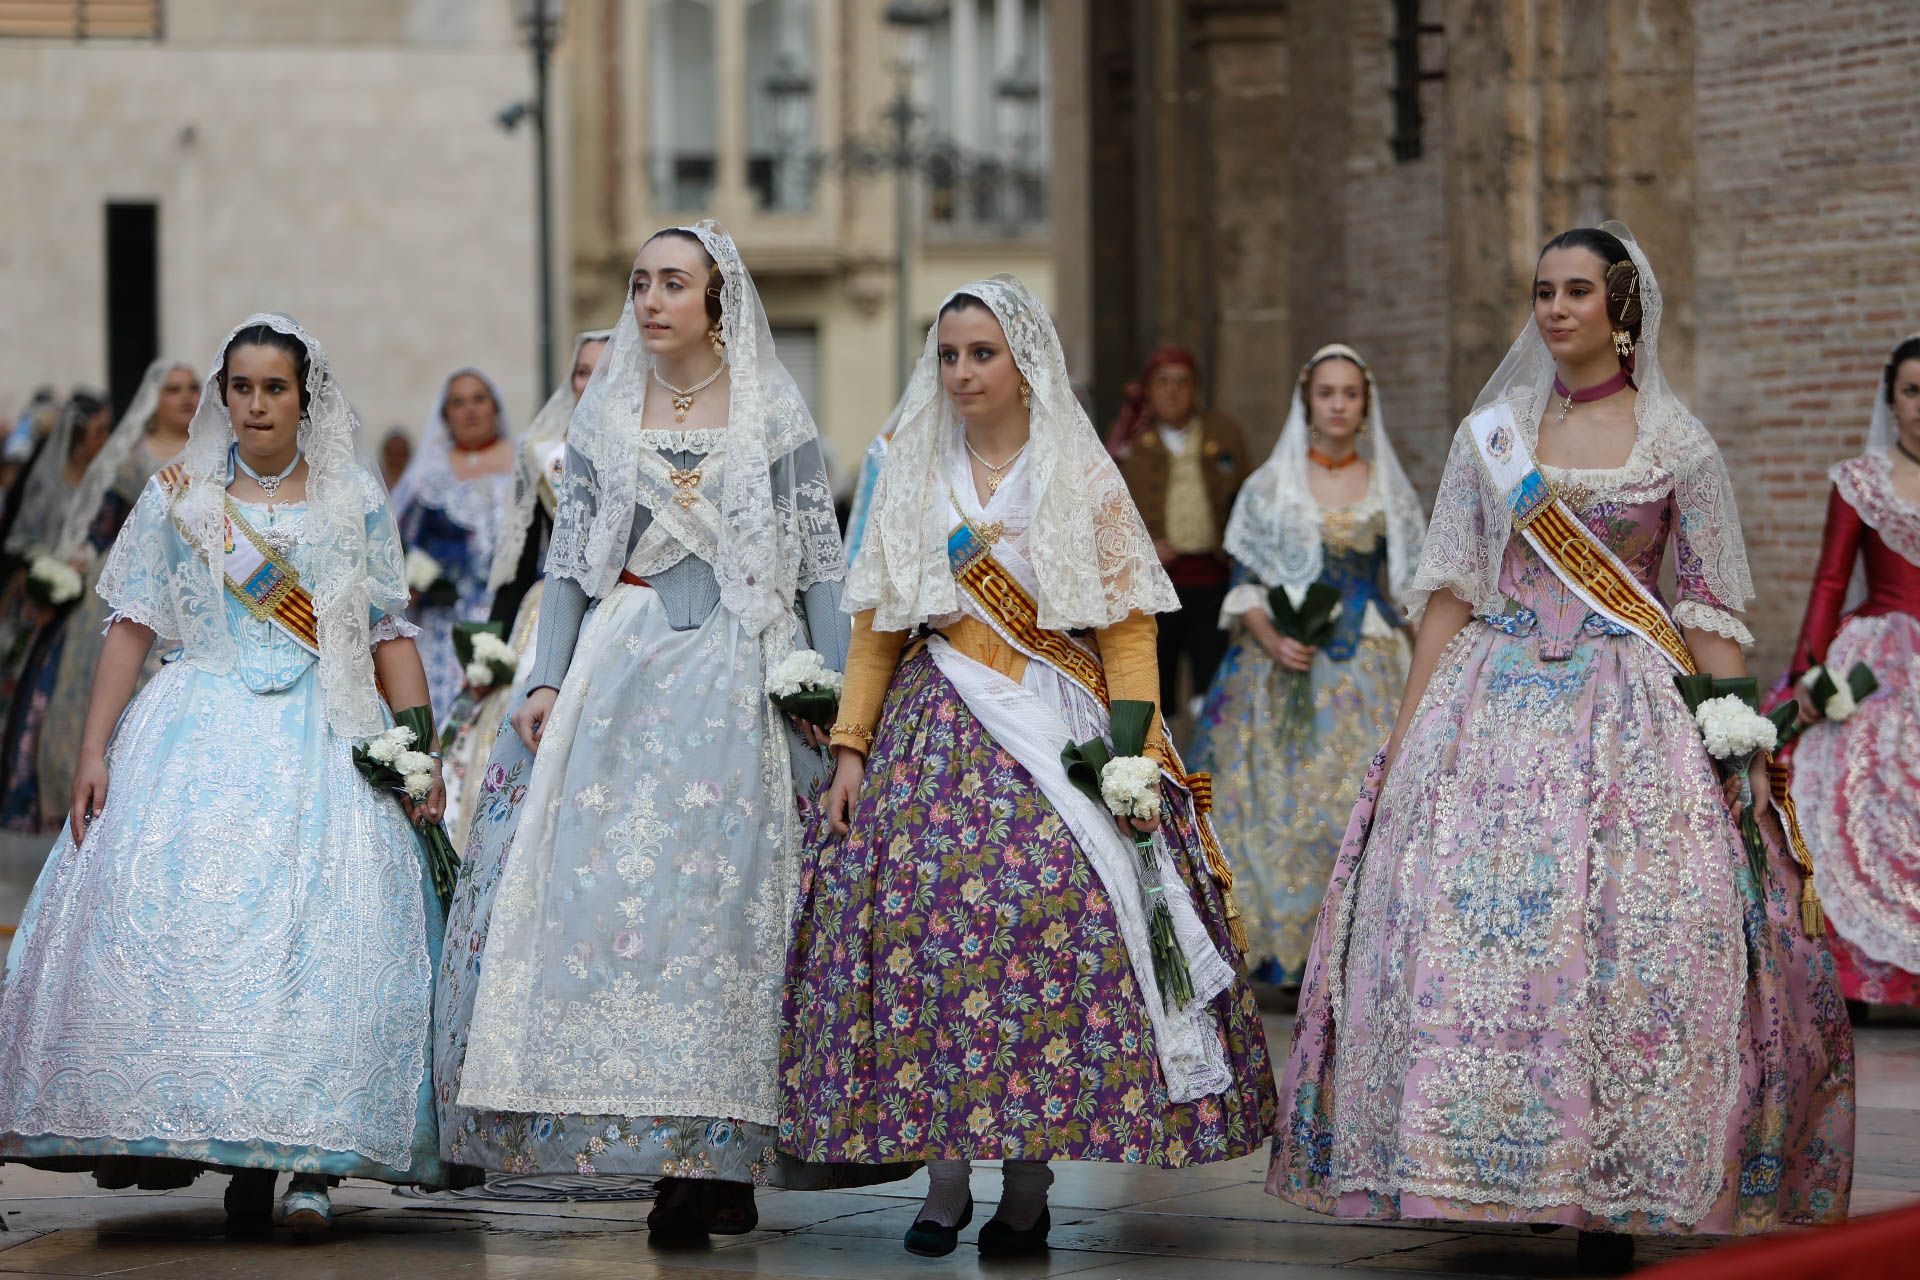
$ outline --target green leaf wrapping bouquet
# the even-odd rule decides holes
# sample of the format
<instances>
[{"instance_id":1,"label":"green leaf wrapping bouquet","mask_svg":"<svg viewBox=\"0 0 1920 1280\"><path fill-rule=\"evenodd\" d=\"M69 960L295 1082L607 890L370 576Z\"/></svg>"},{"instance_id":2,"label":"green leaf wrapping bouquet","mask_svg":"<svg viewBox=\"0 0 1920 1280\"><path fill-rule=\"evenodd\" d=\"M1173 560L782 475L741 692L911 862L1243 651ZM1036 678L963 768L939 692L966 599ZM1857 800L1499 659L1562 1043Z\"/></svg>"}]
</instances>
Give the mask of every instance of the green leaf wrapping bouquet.
<instances>
[{"instance_id":1,"label":"green leaf wrapping bouquet","mask_svg":"<svg viewBox=\"0 0 1920 1280\"><path fill-rule=\"evenodd\" d=\"M1273 624L1280 634L1314 650L1323 647L1331 638L1344 606L1339 590L1328 584L1316 582L1303 589L1287 587L1271 588L1266 596ZM1315 711L1310 671L1288 672L1287 693L1281 709L1279 736L1282 747L1302 751L1313 741L1315 730Z\"/></svg>"}]
</instances>

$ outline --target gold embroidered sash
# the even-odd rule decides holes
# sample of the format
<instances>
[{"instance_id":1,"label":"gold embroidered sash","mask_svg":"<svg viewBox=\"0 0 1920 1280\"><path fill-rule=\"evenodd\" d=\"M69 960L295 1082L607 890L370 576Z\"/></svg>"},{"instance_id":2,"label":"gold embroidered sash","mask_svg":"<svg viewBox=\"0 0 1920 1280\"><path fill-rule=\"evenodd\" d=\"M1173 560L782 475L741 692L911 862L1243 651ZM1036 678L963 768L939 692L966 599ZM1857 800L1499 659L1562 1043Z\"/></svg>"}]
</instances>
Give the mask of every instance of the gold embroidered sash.
<instances>
[{"instance_id":1,"label":"gold embroidered sash","mask_svg":"<svg viewBox=\"0 0 1920 1280\"><path fill-rule=\"evenodd\" d=\"M225 499L223 575L227 591L254 618L275 625L307 651L318 656L317 617L312 596L301 583L296 568L249 524L229 495ZM176 500L187 488L184 464L173 463L156 474L162 486Z\"/></svg>"}]
</instances>

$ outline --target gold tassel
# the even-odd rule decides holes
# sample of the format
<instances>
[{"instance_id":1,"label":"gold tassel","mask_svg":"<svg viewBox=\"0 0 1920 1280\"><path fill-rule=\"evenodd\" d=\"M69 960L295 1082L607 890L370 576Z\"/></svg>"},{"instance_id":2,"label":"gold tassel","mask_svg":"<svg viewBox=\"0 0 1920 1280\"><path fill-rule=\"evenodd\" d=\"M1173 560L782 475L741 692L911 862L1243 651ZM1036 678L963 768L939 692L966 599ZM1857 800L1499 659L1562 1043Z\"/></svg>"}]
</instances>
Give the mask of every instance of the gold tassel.
<instances>
[{"instance_id":1,"label":"gold tassel","mask_svg":"<svg viewBox=\"0 0 1920 1280\"><path fill-rule=\"evenodd\" d=\"M1809 874L1803 881L1800 906L1803 929L1809 937L1824 937L1827 933L1823 908L1811 877Z\"/></svg>"},{"instance_id":2,"label":"gold tassel","mask_svg":"<svg viewBox=\"0 0 1920 1280\"><path fill-rule=\"evenodd\" d=\"M1227 930L1231 942L1236 952L1244 959L1249 949L1248 937L1234 896L1230 890L1223 893Z\"/></svg>"}]
</instances>

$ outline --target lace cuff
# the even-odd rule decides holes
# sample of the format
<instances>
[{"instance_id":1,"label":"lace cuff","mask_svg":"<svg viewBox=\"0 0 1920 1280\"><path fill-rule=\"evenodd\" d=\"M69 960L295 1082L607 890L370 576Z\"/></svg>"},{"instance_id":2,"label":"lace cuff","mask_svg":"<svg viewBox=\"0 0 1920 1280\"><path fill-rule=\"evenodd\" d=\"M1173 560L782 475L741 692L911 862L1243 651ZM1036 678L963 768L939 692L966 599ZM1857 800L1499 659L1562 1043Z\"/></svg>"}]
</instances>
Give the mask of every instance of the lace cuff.
<instances>
[{"instance_id":1,"label":"lace cuff","mask_svg":"<svg viewBox=\"0 0 1920 1280\"><path fill-rule=\"evenodd\" d=\"M1247 612L1257 609L1264 611L1268 610L1266 589L1256 583L1243 583L1230 590L1224 598L1219 619L1220 630L1228 630Z\"/></svg>"},{"instance_id":2,"label":"lace cuff","mask_svg":"<svg viewBox=\"0 0 1920 1280\"><path fill-rule=\"evenodd\" d=\"M156 641L166 639L156 619L142 614L139 610L117 609L110 612L100 634L104 637L118 621L125 620L144 626L155 633Z\"/></svg>"},{"instance_id":3,"label":"lace cuff","mask_svg":"<svg viewBox=\"0 0 1920 1280\"><path fill-rule=\"evenodd\" d=\"M410 639L418 636L422 630L400 614L384 614L375 624L369 634L369 648L397 639Z\"/></svg>"},{"instance_id":4,"label":"lace cuff","mask_svg":"<svg viewBox=\"0 0 1920 1280\"><path fill-rule=\"evenodd\" d=\"M1734 640L1744 649L1751 649L1755 642L1753 635L1740 619L1731 613L1703 602L1689 599L1680 601L1673 611L1674 622L1678 627L1703 630Z\"/></svg>"}]
</instances>

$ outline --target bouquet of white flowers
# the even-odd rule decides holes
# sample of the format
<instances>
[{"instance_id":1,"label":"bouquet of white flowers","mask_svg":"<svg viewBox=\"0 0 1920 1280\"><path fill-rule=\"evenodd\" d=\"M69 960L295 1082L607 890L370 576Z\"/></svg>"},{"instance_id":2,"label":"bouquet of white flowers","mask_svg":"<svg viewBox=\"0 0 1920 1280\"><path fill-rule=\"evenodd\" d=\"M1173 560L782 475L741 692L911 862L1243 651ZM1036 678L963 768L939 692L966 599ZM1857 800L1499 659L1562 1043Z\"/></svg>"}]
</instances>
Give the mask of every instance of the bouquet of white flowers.
<instances>
[{"instance_id":1,"label":"bouquet of white flowers","mask_svg":"<svg viewBox=\"0 0 1920 1280\"><path fill-rule=\"evenodd\" d=\"M1097 738L1064 747L1061 757L1071 783L1118 818L1149 819L1161 814L1160 764L1145 755L1146 738L1156 713L1151 701L1117 700L1112 704L1110 728L1113 747ZM1150 954L1158 989L1164 1004L1171 1010L1192 1001L1194 994L1190 969L1176 939L1171 913L1167 906L1153 836L1135 831L1132 837L1139 860L1143 906L1148 918Z\"/></svg>"},{"instance_id":2,"label":"bouquet of white flowers","mask_svg":"<svg viewBox=\"0 0 1920 1280\"><path fill-rule=\"evenodd\" d=\"M1757 685L1752 678L1719 678L1706 674L1675 676L1675 683L1701 732L1708 752L1724 776L1740 778L1742 809L1739 825L1743 844L1758 885L1765 886L1765 854L1750 776L1752 765L1760 752L1775 750L1789 733L1798 709L1790 701L1770 713L1760 712Z\"/></svg>"},{"instance_id":3,"label":"bouquet of white flowers","mask_svg":"<svg viewBox=\"0 0 1920 1280\"><path fill-rule=\"evenodd\" d=\"M431 756L414 748L416 743L432 740L431 712L425 705L395 713L395 726L353 748L352 758L359 771L377 789L392 791L419 804L431 794L434 781L434 762ZM427 866L443 910L449 905L456 879L459 859L441 822L416 824L425 845Z\"/></svg>"},{"instance_id":4,"label":"bouquet of white flowers","mask_svg":"<svg viewBox=\"0 0 1920 1280\"><path fill-rule=\"evenodd\" d=\"M812 724L824 731L829 730L837 718L839 701L844 681L843 675L827 666L822 655L811 649L800 649L789 654L772 668L767 677L766 686L769 698L783 712Z\"/></svg>"},{"instance_id":5,"label":"bouquet of white flowers","mask_svg":"<svg viewBox=\"0 0 1920 1280\"><path fill-rule=\"evenodd\" d=\"M1847 672L1844 680L1837 680L1824 665L1811 667L1800 681L1801 686L1807 689L1814 703L1826 719L1835 723L1843 723L1852 716L1859 704L1879 688L1877 677L1864 662L1856 662Z\"/></svg>"},{"instance_id":6,"label":"bouquet of white flowers","mask_svg":"<svg viewBox=\"0 0 1920 1280\"><path fill-rule=\"evenodd\" d=\"M28 571L27 584L30 595L39 602L50 607L62 606L78 598L82 592L84 583L81 574L65 561L51 555L38 555L33 558Z\"/></svg>"},{"instance_id":7,"label":"bouquet of white flowers","mask_svg":"<svg viewBox=\"0 0 1920 1280\"><path fill-rule=\"evenodd\" d=\"M443 566L433 556L418 548L407 551L404 564L408 588L425 604L446 607L458 602L457 588L445 575Z\"/></svg>"},{"instance_id":8,"label":"bouquet of white flowers","mask_svg":"<svg viewBox=\"0 0 1920 1280\"><path fill-rule=\"evenodd\" d=\"M482 694L512 679L518 661L511 647L502 637L502 625L498 623L461 622L454 625L452 636L456 657L463 669L468 686L477 693Z\"/></svg>"},{"instance_id":9,"label":"bouquet of white flowers","mask_svg":"<svg viewBox=\"0 0 1920 1280\"><path fill-rule=\"evenodd\" d=\"M1332 638L1334 626L1344 611L1340 591L1330 584L1315 582L1304 588L1282 587L1268 590L1268 609L1276 629L1284 636L1315 650L1322 647ZM1313 740L1315 711L1313 703L1310 671L1288 671L1287 694L1280 713L1279 736L1282 745L1301 751Z\"/></svg>"}]
</instances>

